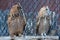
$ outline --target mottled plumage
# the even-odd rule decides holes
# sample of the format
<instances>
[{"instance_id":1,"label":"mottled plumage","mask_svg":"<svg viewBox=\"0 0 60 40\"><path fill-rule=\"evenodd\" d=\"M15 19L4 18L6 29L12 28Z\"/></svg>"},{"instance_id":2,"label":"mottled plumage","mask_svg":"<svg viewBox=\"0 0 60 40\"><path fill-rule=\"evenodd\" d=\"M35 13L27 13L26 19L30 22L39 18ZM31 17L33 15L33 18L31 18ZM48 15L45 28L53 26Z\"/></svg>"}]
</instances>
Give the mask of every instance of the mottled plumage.
<instances>
[{"instance_id":1,"label":"mottled plumage","mask_svg":"<svg viewBox=\"0 0 60 40\"><path fill-rule=\"evenodd\" d=\"M24 27L25 27L25 20L23 14L21 10L21 6L18 4L14 4L16 5L13 5L10 11L10 14L8 16L8 26L9 32L11 37L14 37L14 35L18 36L20 33L20 37L22 35Z\"/></svg>"},{"instance_id":2,"label":"mottled plumage","mask_svg":"<svg viewBox=\"0 0 60 40\"><path fill-rule=\"evenodd\" d=\"M37 26L38 32L38 34L41 35L46 35L46 34L48 31L50 27L50 17L48 13L48 6L45 6L41 8L38 14L37 21L38 21L37 24L38 28Z\"/></svg>"}]
</instances>

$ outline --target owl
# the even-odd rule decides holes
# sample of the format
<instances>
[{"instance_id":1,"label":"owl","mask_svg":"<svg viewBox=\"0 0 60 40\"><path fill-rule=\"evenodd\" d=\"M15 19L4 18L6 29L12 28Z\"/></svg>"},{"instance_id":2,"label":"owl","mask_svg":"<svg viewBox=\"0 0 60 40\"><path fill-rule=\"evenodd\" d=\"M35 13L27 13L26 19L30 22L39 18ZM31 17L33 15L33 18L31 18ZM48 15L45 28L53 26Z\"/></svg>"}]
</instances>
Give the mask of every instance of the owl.
<instances>
[{"instance_id":1,"label":"owl","mask_svg":"<svg viewBox=\"0 0 60 40\"><path fill-rule=\"evenodd\" d=\"M50 17L48 11L49 10L48 6L43 6L40 10L37 17L37 33L40 35L46 35L50 27Z\"/></svg>"},{"instance_id":2,"label":"owl","mask_svg":"<svg viewBox=\"0 0 60 40\"><path fill-rule=\"evenodd\" d=\"M23 30L24 30L26 24L25 17L23 14L22 9L20 4L16 3L17 4L13 5L8 16L8 21L7 19L8 25L9 33L11 37L12 40L14 39L14 36L21 36L23 34Z\"/></svg>"}]
</instances>

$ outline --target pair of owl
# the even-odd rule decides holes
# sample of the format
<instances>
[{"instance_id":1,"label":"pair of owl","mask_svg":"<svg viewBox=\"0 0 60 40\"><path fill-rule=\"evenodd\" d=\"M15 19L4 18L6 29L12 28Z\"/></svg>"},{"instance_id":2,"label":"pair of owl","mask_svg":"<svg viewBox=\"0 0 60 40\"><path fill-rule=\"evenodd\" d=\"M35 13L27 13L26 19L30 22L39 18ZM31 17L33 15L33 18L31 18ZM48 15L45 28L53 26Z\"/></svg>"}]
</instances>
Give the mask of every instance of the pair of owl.
<instances>
[{"instance_id":1,"label":"pair of owl","mask_svg":"<svg viewBox=\"0 0 60 40\"><path fill-rule=\"evenodd\" d=\"M8 27L11 38L11 40L15 39L14 38L14 35L19 36L21 36L23 33L23 31L25 27L26 23L26 19L23 12L22 11L21 5L20 4L17 4L13 5L8 16ZM37 28L37 33L43 35L43 33L47 33L49 29L50 25L49 22L50 18L47 13L48 7L47 6L43 6L40 10L37 17L36 18L37 22L36 23L37 27L36 30Z\"/></svg>"}]
</instances>

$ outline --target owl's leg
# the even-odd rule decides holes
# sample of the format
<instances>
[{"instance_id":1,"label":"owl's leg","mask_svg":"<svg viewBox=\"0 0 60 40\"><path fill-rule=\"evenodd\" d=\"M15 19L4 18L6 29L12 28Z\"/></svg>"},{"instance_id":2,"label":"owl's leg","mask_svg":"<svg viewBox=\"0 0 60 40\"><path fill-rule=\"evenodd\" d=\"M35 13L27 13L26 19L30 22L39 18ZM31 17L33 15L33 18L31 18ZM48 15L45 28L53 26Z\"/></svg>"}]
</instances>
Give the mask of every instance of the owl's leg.
<instances>
[{"instance_id":1,"label":"owl's leg","mask_svg":"<svg viewBox=\"0 0 60 40\"><path fill-rule=\"evenodd\" d=\"M15 38L14 34L10 34L11 38L10 40L14 40Z\"/></svg>"},{"instance_id":2,"label":"owl's leg","mask_svg":"<svg viewBox=\"0 0 60 40\"><path fill-rule=\"evenodd\" d=\"M43 33L41 33L41 36L43 36Z\"/></svg>"},{"instance_id":3,"label":"owl's leg","mask_svg":"<svg viewBox=\"0 0 60 40\"><path fill-rule=\"evenodd\" d=\"M46 36L46 33L41 33L41 36Z\"/></svg>"},{"instance_id":4,"label":"owl's leg","mask_svg":"<svg viewBox=\"0 0 60 40\"><path fill-rule=\"evenodd\" d=\"M22 35L23 34L19 34L20 38Z\"/></svg>"},{"instance_id":5,"label":"owl's leg","mask_svg":"<svg viewBox=\"0 0 60 40\"><path fill-rule=\"evenodd\" d=\"M46 40L44 37L45 35L46 37L46 33L41 33L41 37L42 35L43 37L41 40Z\"/></svg>"},{"instance_id":6,"label":"owl's leg","mask_svg":"<svg viewBox=\"0 0 60 40\"><path fill-rule=\"evenodd\" d=\"M44 33L44 36L46 36L46 33Z\"/></svg>"},{"instance_id":7,"label":"owl's leg","mask_svg":"<svg viewBox=\"0 0 60 40\"><path fill-rule=\"evenodd\" d=\"M19 37L23 36L23 33L19 33Z\"/></svg>"}]
</instances>

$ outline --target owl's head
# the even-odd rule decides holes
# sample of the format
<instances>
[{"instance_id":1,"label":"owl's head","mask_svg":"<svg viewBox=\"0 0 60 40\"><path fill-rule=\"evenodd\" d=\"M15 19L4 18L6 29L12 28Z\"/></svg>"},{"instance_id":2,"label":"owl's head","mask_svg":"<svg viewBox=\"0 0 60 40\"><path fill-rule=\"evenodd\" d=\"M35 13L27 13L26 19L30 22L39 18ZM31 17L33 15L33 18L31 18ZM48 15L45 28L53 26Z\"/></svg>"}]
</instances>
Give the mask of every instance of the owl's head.
<instances>
[{"instance_id":1,"label":"owl's head","mask_svg":"<svg viewBox=\"0 0 60 40\"><path fill-rule=\"evenodd\" d=\"M20 13L22 8L21 7L20 3L15 3L11 8L10 12L10 16L19 16Z\"/></svg>"},{"instance_id":2,"label":"owl's head","mask_svg":"<svg viewBox=\"0 0 60 40\"><path fill-rule=\"evenodd\" d=\"M49 12L49 10L48 6L44 6L40 9L39 13L40 17L47 16L48 16Z\"/></svg>"}]
</instances>

